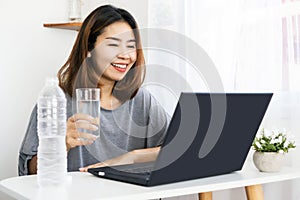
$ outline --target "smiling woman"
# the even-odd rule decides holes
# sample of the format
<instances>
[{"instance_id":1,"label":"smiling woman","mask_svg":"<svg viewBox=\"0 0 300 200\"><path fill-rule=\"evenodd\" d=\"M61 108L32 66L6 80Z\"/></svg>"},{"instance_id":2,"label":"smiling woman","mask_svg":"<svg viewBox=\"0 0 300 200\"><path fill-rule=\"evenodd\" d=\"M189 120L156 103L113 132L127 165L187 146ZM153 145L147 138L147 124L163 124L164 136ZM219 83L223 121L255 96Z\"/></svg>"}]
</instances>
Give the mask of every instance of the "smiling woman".
<instances>
[{"instance_id":1,"label":"smiling woman","mask_svg":"<svg viewBox=\"0 0 300 200\"><path fill-rule=\"evenodd\" d=\"M94 62L103 72L102 76L100 80L100 84L104 81L118 81L122 80L127 73L136 62L137 55L135 42L135 38L133 32L131 28L127 23L123 22L116 22L106 27L105 32L98 37L96 42L96 46L91 54Z\"/></svg>"},{"instance_id":2,"label":"smiling woman","mask_svg":"<svg viewBox=\"0 0 300 200\"><path fill-rule=\"evenodd\" d=\"M168 125L169 117L153 96L146 90L140 88L143 82L145 74L145 68L144 59L138 27L132 15L126 11L106 4L96 9L84 20L70 55L67 61L58 72L58 77L60 81L60 86L67 95L67 124L66 147L68 154L68 171L87 171L88 168L106 165L114 165L138 162L144 162L154 160L158 153ZM76 88L96 88L100 88L101 94L100 138L92 138L88 133L82 134L78 130L87 129L93 126L93 118L74 114L72 103L74 102L73 95ZM32 113L27 131L22 144L19 157L19 175L33 174L37 172L37 148L38 144L37 127L37 113L35 108ZM78 123L83 121L86 123Z\"/></svg>"}]
</instances>

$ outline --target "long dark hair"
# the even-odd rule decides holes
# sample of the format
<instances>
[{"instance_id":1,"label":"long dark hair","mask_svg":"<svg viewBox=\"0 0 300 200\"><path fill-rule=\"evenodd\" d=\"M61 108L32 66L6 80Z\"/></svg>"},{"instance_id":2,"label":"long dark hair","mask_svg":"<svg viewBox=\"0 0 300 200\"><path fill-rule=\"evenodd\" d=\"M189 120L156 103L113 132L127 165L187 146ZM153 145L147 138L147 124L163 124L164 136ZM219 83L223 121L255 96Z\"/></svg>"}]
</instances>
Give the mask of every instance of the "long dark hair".
<instances>
[{"instance_id":1,"label":"long dark hair","mask_svg":"<svg viewBox=\"0 0 300 200\"><path fill-rule=\"evenodd\" d=\"M87 58L88 52L91 52L95 47L97 37L103 33L105 28L115 22L122 21L127 23L132 29L135 37L136 43L137 58L134 64L123 79L116 82L112 94L121 101L124 101L133 98L144 81L145 73L145 62L141 44L140 34L139 33L137 23L131 14L125 10L109 5L105 5L99 7L90 13L87 18L83 22L74 45L70 55L66 63L62 66L57 75L59 79L60 86L64 91L66 93L72 97L76 88L85 87L98 87L99 78L103 72L99 72L99 68L94 65L92 59Z\"/></svg>"}]
</instances>

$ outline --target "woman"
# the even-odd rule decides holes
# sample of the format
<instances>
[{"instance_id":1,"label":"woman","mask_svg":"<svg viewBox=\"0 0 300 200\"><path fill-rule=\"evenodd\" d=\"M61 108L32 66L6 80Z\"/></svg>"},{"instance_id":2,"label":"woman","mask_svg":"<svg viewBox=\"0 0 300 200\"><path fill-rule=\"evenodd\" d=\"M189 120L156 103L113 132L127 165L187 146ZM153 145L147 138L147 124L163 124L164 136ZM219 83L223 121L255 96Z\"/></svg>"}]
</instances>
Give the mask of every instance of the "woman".
<instances>
[{"instance_id":1,"label":"woman","mask_svg":"<svg viewBox=\"0 0 300 200\"><path fill-rule=\"evenodd\" d=\"M168 115L151 94L144 89L140 88L143 82L145 74L144 58L137 24L132 15L125 10L106 5L96 9L84 20L70 55L67 61L58 72L60 86L67 95L67 127L66 146L68 153L68 171L87 171L88 168L109 165L125 164L150 161L155 159L159 151L168 123ZM100 138L96 139L92 135L79 133L78 129L96 130L99 122L90 116L78 114L73 115L72 106L75 88L96 87L100 88L101 96ZM36 106L31 115L30 122L20 150L19 161L19 175L36 174L38 141L37 132L37 111ZM83 137L86 139L78 139Z\"/></svg>"}]
</instances>

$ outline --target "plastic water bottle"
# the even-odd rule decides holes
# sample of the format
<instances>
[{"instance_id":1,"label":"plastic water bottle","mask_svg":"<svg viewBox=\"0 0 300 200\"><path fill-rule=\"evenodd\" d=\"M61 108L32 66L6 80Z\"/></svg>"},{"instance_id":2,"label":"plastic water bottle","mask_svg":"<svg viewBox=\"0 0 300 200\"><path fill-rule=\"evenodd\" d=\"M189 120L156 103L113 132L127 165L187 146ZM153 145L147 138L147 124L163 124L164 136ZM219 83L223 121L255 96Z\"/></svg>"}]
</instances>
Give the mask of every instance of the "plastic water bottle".
<instances>
[{"instance_id":1,"label":"plastic water bottle","mask_svg":"<svg viewBox=\"0 0 300 200\"><path fill-rule=\"evenodd\" d=\"M58 78L48 78L45 85L40 94L38 100L38 129L37 127L39 142L37 160L37 177L38 185L42 187L46 186L55 185L59 185L65 183L67 176L67 155L65 139L66 135L66 98L64 93L58 84Z\"/></svg>"}]
</instances>

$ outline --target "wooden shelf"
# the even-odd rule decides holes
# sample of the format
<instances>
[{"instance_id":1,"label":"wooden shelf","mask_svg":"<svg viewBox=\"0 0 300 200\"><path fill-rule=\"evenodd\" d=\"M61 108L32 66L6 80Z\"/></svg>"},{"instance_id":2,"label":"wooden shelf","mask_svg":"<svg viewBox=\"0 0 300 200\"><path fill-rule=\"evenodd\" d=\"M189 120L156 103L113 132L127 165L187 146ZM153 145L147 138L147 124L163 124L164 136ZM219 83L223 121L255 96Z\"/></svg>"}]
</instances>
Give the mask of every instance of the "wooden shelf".
<instances>
[{"instance_id":1,"label":"wooden shelf","mask_svg":"<svg viewBox=\"0 0 300 200\"><path fill-rule=\"evenodd\" d=\"M64 23L44 23L43 25L44 27L53 28L64 29L68 30L72 30L79 31L80 28L82 24L82 22L68 22Z\"/></svg>"}]
</instances>

